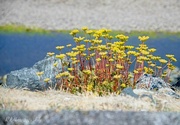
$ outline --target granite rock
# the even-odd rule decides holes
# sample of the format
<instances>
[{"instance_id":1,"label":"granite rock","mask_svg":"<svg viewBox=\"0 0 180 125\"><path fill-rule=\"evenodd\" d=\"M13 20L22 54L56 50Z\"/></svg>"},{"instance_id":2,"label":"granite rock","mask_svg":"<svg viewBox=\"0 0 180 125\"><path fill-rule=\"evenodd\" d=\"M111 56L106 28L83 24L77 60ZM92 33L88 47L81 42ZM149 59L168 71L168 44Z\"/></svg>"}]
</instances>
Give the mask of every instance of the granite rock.
<instances>
[{"instance_id":1,"label":"granite rock","mask_svg":"<svg viewBox=\"0 0 180 125\"><path fill-rule=\"evenodd\" d=\"M170 84L165 82L164 80L159 77L154 76L149 74L144 74L137 80L136 85L136 90L140 91L139 90L141 89L151 91L155 91L169 95L174 98L175 98L179 99L180 97L180 95L176 94L176 93L172 88L171 90L171 86Z\"/></svg>"},{"instance_id":2,"label":"granite rock","mask_svg":"<svg viewBox=\"0 0 180 125\"><path fill-rule=\"evenodd\" d=\"M176 112L136 112L130 111L126 112L120 111L92 111L64 110L59 112L51 111L47 110L49 111L8 111L0 112L0 121L1 125L31 125L50 125L48 124L57 125L107 125L137 125L179 125L180 121L180 113Z\"/></svg>"},{"instance_id":3,"label":"granite rock","mask_svg":"<svg viewBox=\"0 0 180 125\"><path fill-rule=\"evenodd\" d=\"M153 90L157 90L161 88L170 87L170 85L164 81L164 80L159 77L154 76L150 74L144 74L137 80L136 85L136 89L143 89L141 88L146 89Z\"/></svg>"},{"instance_id":4,"label":"granite rock","mask_svg":"<svg viewBox=\"0 0 180 125\"><path fill-rule=\"evenodd\" d=\"M8 75L7 73L6 85L7 87L14 88L26 88L30 90L43 90L47 88L48 87L46 83L44 81L45 78L50 78L50 81L53 86L54 86L56 82L55 75L57 74L57 70L58 71L62 71L62 68L61 61L56 58L54 56L50 57L44 57L46 58L34 64L34 66L30 68L24 68L19 70L13 71L11 71ZM44 72L44 74L40 77L39 77L35 74L38 72ZM53 65L56 61L58 62L57 69L56 71L55 67Z\"/></svg>"}]
</instances>

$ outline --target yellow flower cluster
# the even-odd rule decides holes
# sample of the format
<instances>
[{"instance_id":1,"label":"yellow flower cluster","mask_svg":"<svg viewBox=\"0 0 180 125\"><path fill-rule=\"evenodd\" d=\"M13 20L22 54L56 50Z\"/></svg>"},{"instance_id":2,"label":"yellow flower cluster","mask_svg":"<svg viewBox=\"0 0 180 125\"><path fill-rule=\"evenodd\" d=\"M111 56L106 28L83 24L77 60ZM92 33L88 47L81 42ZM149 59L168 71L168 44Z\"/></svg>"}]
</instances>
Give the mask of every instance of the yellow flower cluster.
<instances>
[{"instance_id":1,"label":"yellow flower cluster","mask_svg":"<svg viewBox=\"0 0 180 125\"><path fill-rule=\"evenodd\" d=\"M57 50L61 50L65 47L63 46L57 46L56 48Z\"/></svg>"},{"instance_id":2,"label":"yellow flower cluster","mask_svg":"<svg viewBox=\"0 0 180 125\"><path fill-rule=\"evenodd\" d=\"M70 35L74 36L80 31L76 29L74 31L73 29L70 33Z\"/></svg>"},{"instance_id":3,"label":"yellow flower cluster","mask_svg":"<svg viewBox=\"0 0 180 125\"><path fill-rule=\"evenodd\" d=\"M82 42L80 41L84 40L85 37L74 37L74 41L77 43Z\"/></svg>"},{"instance_id":4,"label":"yellow flower cluster","mask_svg":"<svg viewBox=\"0 0 180 125\"><path fill-rule=\"evenodd\" d=\"M40 76L44 74L44 72L36 72L37 75Z\"/></svg>"},{"instance_id":5,"label":"yellow flower cluster","mask_svg":"<svg viewBox=\"0 0 180 125\"><path fill-rule=\"evenodd\" d=\"M48 52L47 55L51 57L52 56L56 53L52 52Z\"/></svg>"},{"instance_id":6,"label":"yellow flower cluster","mask_svg":"<svg viewBox=\"0 0 180 125\"><path fill-rule=\"evenodd\" d=\"M63 64L62 73L57 74L56 77L57 80L62 78L63 80L64 89L70 89L69 91L73 93L76 92L93 91L93 92L97 90L99 94L111 92L116 93L122 90L118 90L132 85L132 78L134 85L139 77L144 73L154 74L158 74L164 76L168 74L164 72L166 67L171 70L175 68L171 63L177 61L174 55L167 54L166 56L169 60L162 59L161 57L153 55L156 50L155 48L150 48L144 43L150 38L147 36L139 36L138 38L141 42L138 47L136 47L126 44L129 38L127 35L120 34L113 36L110 35L111 30L105 28L98 30L91 30L86 27L82 27L81 31L76 29L70 32L70 35L72 35L76 46L73 48L71 44L66 45L68 48L68 52L65 54L61 54L61 50L65 47L63 46L57 46L56 49L60 50L60 54L56 54L56 58L61 59L68 58L66 59L71 60L71 65L64 65L65 61ZM134 65L134 69L132 74L129 73L130 65ZM50 52L46 54L49 56L53 56L55 54ZM55 68L57 67L58 61L53 64ZM49 79L44 79L44 82L49 82ZM115 38L116 42L113 42L112 38ZM84 36L80 36L83 32ZM58 71L58 68L54 69ZM72 82L70 83L66 82Z\"/></svg>"},{"instance_id":7,"label":"yellow flower cluster","mask_svg":"<svg viewBox=\"0 0 180 125\"><path fill-rule=\"evenodd\" d=\"M46 78L45 80L44 78L44 82L48 83L50 80L50 78Z\"/></svg>"},{"instance_id":8,"label":"yellow flower cluster","mask_svg":"<svg viewBox=\"0 0 180 125\"><path fill-rule=\"evenodd\" d=\"M70 47L73 45L69 44L65 46Z\"/></svg>"},{"instance_id":9,"label":"yellow flower cluster","mask_svg":"<svg viewBox=\"0 0 180 125\"><path fill-rule=\"evenodd\" d=\"M168 62L164 59L159 59L159 62L164 64Z\"/></svg>"},{"instance_id":10,"label":"yellow flower cluster","mask_svg":"<svg viewBox=\"0 0 180 125\"><path fill-rule=\"evenodd\" d=\"M83 70L83 74L84 73L88 75L92 74L91 73L91 71L89 70Z\"/></svg>"},{"instance_id":11,"label":"yellow flower cluster","mask_svg":"<svg viewBox=\"0 0 180 125\"><path fill-rule=\"evenodd\" d=\"M67 71L57 74L55 78L58 79L62 77L66 77L70 76L70 73Z\"/></svg>"},{"instance_id":12,"label":"yellow flower cluster","mask_svg":"<svg viewBox=\"0 0 180 125\"><path fill-rule=\"evenodd\" d=\"M116 64L116 67L119 69L123 69L125 67L119 64Z\"/></svg>"},{"instance_id":13,"label":"yellow flower cluster","mask_svg":"<svg viewBox=\"0 0 180 125\"><path fill-rule=\"evenodd\" d=\"M138 39L142 42L146 42L149 38L149 36L139 36Z\"/></svg>"},{"instance_id":14,"label":"yellow flower cluster","mask_svg":"<svg viewBox=\"0 0 180 125\"><path fill-rule=\"evenodd\" d=\"M118 35L116 35L116 38L121 40L122 42L126 42L127 41L129 37L122 34Z\"/></svg>"},{"instance_id":15,"label":"yellow flower cluster","mask_svg":"<svg viewBox=\"0 0 180 125\"><path fill-rule=\"evenodd\" d=\"M175 57L174 56L174 55L167 54L166 57L167 57L171 60L175 62L177 61Z\"/></svg>"},{"instance_id":16,"label":"yellow flower cluster","mask_svg":"<svg viewBox=\"0 0 180 125\"><path fill-rule=\"evenodd\" d=\"M65 58L66 55L64 54L59 54L61 55L56 55L56 58L61 59Z\"/></svg>"}]
</instances>

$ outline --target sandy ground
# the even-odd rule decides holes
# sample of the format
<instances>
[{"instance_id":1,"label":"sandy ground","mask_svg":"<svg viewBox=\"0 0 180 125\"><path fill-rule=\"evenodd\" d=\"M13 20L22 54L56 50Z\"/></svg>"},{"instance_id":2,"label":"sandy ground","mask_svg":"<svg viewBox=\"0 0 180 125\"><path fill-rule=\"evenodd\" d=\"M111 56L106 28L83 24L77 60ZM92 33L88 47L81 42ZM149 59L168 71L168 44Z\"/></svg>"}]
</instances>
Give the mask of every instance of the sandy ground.
<instances>
[{"instance_id":1,"label":"sandy ground","mask_svg":"<svg viewBox=\"0 0 180 125\"><path fill-rule=\"evenodd\" d=\"M33 110L31 111L38 110L54 110L59 111L63 109L74 110L104 110L125 111L169 111L180 112L180 99L176 99L162 94L154 94L153 97L155 101L155 103L152 102L149 98L135 99L129 96L121 95L112 95L103 97L99 97L95 96L94 95L89 93L90 94L73 95L68 93L59 91L51 90L43 92L33 92L25 90L9 89L0 87L0 109L2 110L4 109L9 110Z\"/></svg>"},{"instance_id":2,"label":"sandy ground","mask_svg":"<svg viewBox=\"0 0 180 125\"><path fill-rule=\"evenodd\" d=\"M95 29L104 27L109 28L115 30L122 30L126 31L137 30L170 31L180 31L180 0L12 0L0 0L0 25L9 24L16 24L30 26L35 26L44 28L49 29L67 29L80 28L83 26L87 26Z\"/></svg>"}]
</instances>

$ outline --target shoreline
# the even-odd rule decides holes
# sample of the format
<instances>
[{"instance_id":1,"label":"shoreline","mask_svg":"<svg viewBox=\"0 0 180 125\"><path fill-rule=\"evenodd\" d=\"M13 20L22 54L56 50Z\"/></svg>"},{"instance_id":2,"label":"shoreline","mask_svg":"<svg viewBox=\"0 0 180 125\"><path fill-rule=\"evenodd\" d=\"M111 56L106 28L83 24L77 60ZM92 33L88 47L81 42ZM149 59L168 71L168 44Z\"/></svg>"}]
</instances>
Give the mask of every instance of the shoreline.
<instances>
[{"instance_id":1,"label":"shoreline","mask_svg":"<svg viewBox=\"0 0 180 125\"><path fill-rule=\"evenodd\" d=\"M40 27L29 27L22 25L17 25L13 24L13 25L8 24L6 25L0 25L0 34L13 33L20 33L37 34L51 34L55 33L68 34L72 31L70 30L62 30L64 29L56 30L52 30L44 29ZM176 32L170 31L139 31L135 30L128 32L120 30L112 30L111 35L116 36L114 35L121 34L125 34L131 37L136 36L136 37L139 36L146 35L151 37L152 38L173 36L180 37L180 31ZM82 33L81 28L77 28L79 31L80 29L80 34ZM95 30L97 29L92 29Z\"/></svg>"}]
</instances>

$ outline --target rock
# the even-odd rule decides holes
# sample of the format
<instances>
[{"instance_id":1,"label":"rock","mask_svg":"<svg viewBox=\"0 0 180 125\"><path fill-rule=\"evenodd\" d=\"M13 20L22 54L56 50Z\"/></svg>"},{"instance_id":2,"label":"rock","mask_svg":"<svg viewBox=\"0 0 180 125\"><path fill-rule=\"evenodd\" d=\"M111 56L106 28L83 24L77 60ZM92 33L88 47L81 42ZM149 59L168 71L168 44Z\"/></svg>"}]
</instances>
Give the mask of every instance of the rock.
<instances>
[{"instance_id":1,"label":"rock","mask_svg":"<svg viewBox=\"0 0 180 125\"><path fill-rule=\"evenodd\" d=\"M52 111L46 110L42 110L40 111L8 111L0 112L0 121L1 125L50 125L48 124L57 125L107 125L136 125L134 124L141 125L179 125L180 121L180 113L178 112L150 112L142 111L144 112L126 111L128 112L122 111L100 111L102 110L94 111L95 110L90 111L70 110L63 110L59 112L51 110Z\"/></svg>"},{"instance_id":2,"label":"rock","mask_svg":"<svg viewBox=\"0 0 180 125\"><path fill-rule=\"evenodd\" d=\"M0 75L0 85L3 85L2 75L1 77Z\"/></svg>"},{"instance_id":3,"label":"rock","mask_svg":"<svg viewBox=\"0 0 180 125\"><path fill-rule=\"evenodd\" d=\"M137 99L140 98L141 99L145 97L146 97L151 100L151 102L155 103L153 102L155 102L151 94L153 93L149 91L149 93L147 90L139 89L134 89L134 90L130 87L127 88L123 89L122 93L126 95L128 95Z\"/></svg>"},{"instance_id":4,"label":"rock","mask_svg":"<svg viewBox=\"0 0 180 125\"><path fill-rule=\"evenodd\" d=\"M171 86L176 88L174 89L179 89L180 91L180 75L177 79L177 82L176 83Z\"/></svg>"},{"instance_id":5,"label":"rock","mask_svg":"<svg viewBox=\"0 0 180 125\"><path fill-rule=\"evenodd\" d=\"M126 87L128 88L123 89L122 93L126 95L128 95L132 97L137 98L140 96L136 94L135 94L132 89L131 87Z\"/></svg>"},{"instance_id":6,"label":"rock","mask_svg":"<svg viewBox=\"0 0 180 125\"><path fill-rule=\"evenodd\" d=\"M180 70L177 66L171 73L170 78L172 86L173 85L175 85L180 79ZM179 78L179 79L178 80L178 78Z\"/></svg>"},{"instance_id":7,"label":"rock","mask_svg":"<svg viewBox=\"0 0 180 125\"><path fill-rule=\"evenodd\" d=\"M180 97L180 95L176 94L174 90L171 89L171 86L159 77L156 77L149 74L143 74L139 79L136 84L136 89L139 90L137 89L153 90L153 91L156 90L158 92L166 94L171 96L172 97L179 99Z\"/></svg>"},{"instance_id":8,"label":"rock","mask_svg":"<svg viewBox=\"0 0 180 125\"><path fill-rule=\"evenodd\" d=\"M47 57L44 59L34 64L34 66L30 68L24 68L19 70L13 71L8 74L7 73L7 78L6 83L7 87L14 88L26 88L32 90L43 90L47 88L48 87L46 83L44 81L45 78L50 78L50 80L53 86L54 86L56 82L55 77L56 73L57 75L57 71L63 71L62 70L62 68L61 61L53 56L51 57ZM38 72L44 72L44 74L43 74L40 79L36 74ZM57 69L59 70L56 70L54 66L52 65L57 61L58 62Z\"/></svg>"},{"instance_id":9,"label":"rock","mask_svg":"<svg viewBox=\"0 0 180 125\"><path fill-rule=\"evenodd\" d=\"M159 77L156 77L152 75L148 74L144 74L137 80L136 85L136 89L142 89L155 90L159 90L160 88L169 87L171 86Z\"/></svg>"},{"instance_id":10,"label":"rock","mask_svg":"<svg viewBox=\"0 0 180 125\"><path fill-rule=\"evenodd\" d=\"M158 90L158 93L163 93L172 97L177 98L175 99L180 99L180 95L176 94L175 91L170 88L162 88Z\"/></svg>"}]
</instances>

